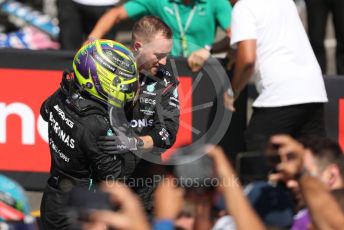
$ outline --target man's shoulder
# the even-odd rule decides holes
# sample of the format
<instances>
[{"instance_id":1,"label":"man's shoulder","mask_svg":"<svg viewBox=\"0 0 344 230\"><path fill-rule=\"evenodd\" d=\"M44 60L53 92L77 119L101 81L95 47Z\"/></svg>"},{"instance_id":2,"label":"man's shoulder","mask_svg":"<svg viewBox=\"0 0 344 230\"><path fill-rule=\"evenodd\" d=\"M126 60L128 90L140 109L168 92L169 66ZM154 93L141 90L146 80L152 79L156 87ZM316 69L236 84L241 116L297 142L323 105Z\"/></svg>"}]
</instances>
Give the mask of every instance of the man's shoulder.
<instances>
[{"instance_id":1,"label":"man's shoulder","mask_svg":"<svg viewBox=\"0 0 344 230\"><path fill-rule=\"evenodd\" d=\"M62 99L63 94L62 96L61 90L59 87L55 92L46 99L43 103L47 103L47 102L51 103L52 101L56 101L60 99L61 97Z\"/></svg>"},{"instance_id":2,"label":"man's shoulder","mask_svg":"<svg viewBox=\"0 0 344 230\"><path fill-rule=\"evenodd\" d=\"M107 110L104 106L97 102L93 100L81 96L78 98L71 98L65 99L63 104L64 110L68 111L69 114L83 126L89 128L87 129L93 130L101 128L106 127L109 122Z\"/></svg>"},{"instance_id":3,"label":"man's shoulder","mask_svg":"<svg viewBox=\"0 0 344 230\"><path fill-rule=\"evenodd\" d=\"M77 123L79 123L79 127L82 131L81 132L85 134L82 136L88 138L89 135L91 139L95 137L100 137L98 136L106 135L109 131L112 132L111 128L110 119L106 116L101 114L93 113L94 114L89 114L85 116L81 117L77 117Z\"/></svg>"},{"instance_id":4,"label":"man's shoulder","mask_svg":"<svg viewBox=\"0 0 344 230\"><path fill-rule=\"evenodd\" d=\"M109 118L103 115L97 114L93 114L86 117L85 118L82 123L89 131L96 135L97 135L98 132L103 133L109 129L111 127Z\"/></svg>"}]
</instances>

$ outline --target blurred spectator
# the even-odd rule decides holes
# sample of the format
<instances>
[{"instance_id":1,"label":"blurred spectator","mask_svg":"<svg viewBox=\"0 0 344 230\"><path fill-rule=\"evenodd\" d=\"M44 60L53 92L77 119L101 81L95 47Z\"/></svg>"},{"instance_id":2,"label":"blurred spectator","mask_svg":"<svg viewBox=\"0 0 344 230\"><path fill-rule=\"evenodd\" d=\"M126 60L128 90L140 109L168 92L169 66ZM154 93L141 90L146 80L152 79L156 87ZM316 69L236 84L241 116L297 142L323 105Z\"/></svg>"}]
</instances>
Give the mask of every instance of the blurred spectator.
<instances>
[{"instance_id":1,"label":"blurred spectator","mask_svg":"<svg viewBox=\"0 0 344 230\"><path fill-rule=\"evenodd\" d=\"M305 149L304 166L307 172L321 180L329 189L337 189L343 187L344 169L343 171L344 161L343 163L344 158L338 143L324 137L310 136L300 139L300 142L304 145ZM296 211L301 210L297 216L296 219L302 218L304 212L303 208L305 207L304 201L302 197L298 183L294 180L289 180L286 182L286 186L293 191L296 202ZM280 178L276 178L274 174L269 175L270 181L276 182Z\"/></svg>"},{"instance_id":2,"label":"blurred spectator","mask_svg":"<svg viewBox=\"0 0 344 230\"><path fill-rule=\"evenodd\" d=\"M236 3L233 13L231 45L237 48L237 56L232 85L233 89L225 93L225 106L232 111L236 111L233 104L239 93L248 83L255 72L255 82L259 95L253 104L253 113L245 134L247 151L253 151L262 150L270 135L281 133L286 133L296 136L311 134L325 135L324 122L324 102L328 102L321 71L310 45L294 3L292 0L282 0L278 1L268 0L263 4L255 0L242 0Z\"/></svg>"},{"instance_id":3,"label":"blurred spectator","mask_svg":"<svg viewBox=\"0 0 344 230\"><path fill-rule=\"evenodd\" d=\"M310 136L301 139L300 141L303 145L305 149L304 152L304 158L303 160L304 168L307 172L309 174L315 177L321 181L329 189L339 189L343 188L344 164L342 151L339 145L335 142L327 138L323 137ZM304 200L302 197L299 185L296 180L288 180L286 183L287 187L291 188L295 194L298 204L298 208L302 208L297 214L294 219L293 229L296 230L301 229L305 229L311 223L308 210L304 208Z\"/></svg>"},{"instance_id":4,"label":"blurred spectator","mask_svg":"<svg viewBox=\"0 0 344 230\"><path fill-rule=\"evenodd\" d=\"M344 157L341 148L338 143L330 139L323 137L311 136L300 139L300 141L303 145L305 149L304 164L305 168L309 174L316 177L324 183L331 190L335 189L339 189L344 187L344 161Z\"/></svg>"},{"instance_id":5,"label":"blurred spectator","mask_svg":"<svg viewBox=\"0 0 344 230\"><path fill-rule=\"evenodd\" d=\"M230 163L229 163L225 154L219 147L210 147L206 150L208 154L213 160L213 165L218 180L218 190L223 193L224 198L227 210L229 210L231 215L235 222L236 229L240 230L245 229L264 229L264 227L257 215L253 210L244 194L240 184ZM174 220L178 213L176 210L180 210L180 198L176 197L176 193L172 191L179 188L175 187L177 183L173 183L173 178L166 178L159 186L155 195L156 199L157 210L156 214L159 220L160 219ZM199 196L192 196L195 201L202 201ZM173 200L179 201L174 204ZM164 190L170 191L168 193ZM164 189L162 193L161 189Z\"/></svg>"},{"instance_id":6,"label":"blurred spectator","mask_svg":"<svg viewBox=\"0 0 344 230\"><path fill-rule=\"evenodd\" d=\"M218 147L210 147L208 150L208 155L212 157L214 164L215 171L217 176L220 179L219 190L223 193L226 204L226 207L229 211L232 218L234 219L237 230L253 229L257 230L261 229L265 229L263 224L251 206L248 200L245 196L242 188L239 182L234 170L231 165L228 161L226 156L222 149Z\"/></svg>"},{"instance_id":7,"label":"blurred spectator","mask_svg":"<svg viewBox=\"0 0 344 230\"><path fill-rule=\"evenodd\" d=\"M307 172L321 180L330 190L338 189L343 187L343 180L344 176L343 172L344 160L340 147L337 143L325 137L310 136L300 139L300 142L304 145L305 149L304 166ZM288 180L285 185L292 190L296 199L297 204L296 211L301 210L297 216L298 216L302 219L303 214L304 202L298 183L294 180ZM275 175L271 173L270 177L270 181L276 180Z\"/></svg>"},{"instance_id":8,"label":"blurred spectator","mask_svg":"<svg viewBox=\"0 0 344 230\"><path fill-rule=\"evenodd\" d=\"M179 230L192 230L195 228L193 228L195 220L195 214L194 207L192 203L186 200L183 205L183 207L178 216L174 222L175 228Z\"/></svg>"},{"instance_id":9,"label":"blurred spectator","mask_svg":"<svg viewBox=\"0 0 344 230\"><path fill-rule=\"evenodd\" d=\"M326 74L327 72L326 53L324 44L326 32L328 16L331 12L335 31L336 45L336 55L337 75L344 75L344 0L306 0L308 31L310 41L318 61L321 67L323 73Z\"/></svg>"},{"instance_id":10,"label":"blurred spectator","mask_svg":"<svg viewBox=\"0 0 344 230\"><path fill-rule=\"evenodd\" d=\"M304 230L315 229L312 227L312 223L310 214L308 210L309 209L303 209L295 216L295 220L296 219L293 225L292 230ZM332 194L339 205L343 213L344 211L344 190L342 189L336 189L331 191Z\"/></svg>"},{"instance_id":11,"label":"blurred spectator","mask_svg":"<svg viewBox=\"0 0 344 230\"><path fill-rule=\"evenodd\" d=\"M290 137L285 135L276 135L271 138L271 144L278 147L277 153L281 160L276 167L279 175L282 180L287 181L292 179L297 180L300 185L300 189L305 199L305 201L311 215L312 223L315 229L342 229L344 225L344 215L339 205L322 182L308 173L304 169L304 162L305 150L301 143L296 141Z\"/></svg>"},{"instance_id":12,"label":"blurred spectator","mask_svg":"<svg viewBox=\"0 0 344 230\"><path fill-rule=\"evenodd\" d=\"M267 182L263 181L258 181L260 182L255 182L246 186L245 192L252 205L261 218L267 226L272 227L277 227L286 229L290 228L293 222L294 210L294 205L292 197L288 190L282 184L272 185Z\"/></svg>"},{"instance_id":13,"label":"blurred spectator","mask_svg":"<svg viewBox=\"0 0 344 230\"><path fill-rule=\"evenodd\" d=\"M295 217L295 221L293 225L292 230L306 230L313 229L311 218L308 209L302 209ZM331 192L334 197L339 205L342 211L344 212L344 190L342 189L336 189Z\"/></svg>"},{"instance_id":14,"label":"blurred spectator","mask_svg":"<svg viewBox=\"0 0 344 230\"><path fill-rule=\"evenodd\" d=\"M97 21L105 12L119 2L119 0L56 0L57 7L58 11L58 16L60 31L59 39L62 49L71 50L75 50L79 48L87 38L87 35L91 32ZM115 36L114 30L112 30L103 38L111 39L113 40Z\"/></svg>"},{"instance_id":15,"label":"blurred spectator","mask_svg":"<svg viewBox=\"0 0 344 230\"><path fill-rule=\"evenodd\" d=\"M38 229L34 219L30 214L30 210L29 203L24 190L18 183L9 178L5 176L0 174L0 229L7 230L16 230L20 229L25 230L34 230Z\"/></svg>"},{"instance_id":16,"label":"blurred spectator","mask_svg":"<svg viewBox=\"0 0 344 230\"><path fill-rule=\"evenodd\" d=\"M340 146L335 142L325 137L309 136L300 139L300 142L304 147L303 167L306 172L320 180L329 190L338 189L343 187L343 167L344 165L342 152ZM295 180L284 181L285 185L293 191L295 197L297 214L294 218L294 223L292 229L296 230L301 229L305 229L310 223L309 211L305 207L305 202L302 196L298 182ZM270 174L270 182L276 183L279 174Z\"/></svg>"},{"instance_id":17,"label":"blurred spectator","mask_svg":"<svg viewBox=\"0 0 344 230\"><path fill-rule=\"evenodd\" d=\"M177 185L178 178L168 174L160 183L155 192L155 218L152 229L157 230L175 229L174 221L178 218L186 198L196 203L194 229L209 229L211 226L208 221L210 217L209 214L209 198L205 193L196 195L188 192L188 188L183 188ZM218 190L222 192L225 198L226 206L235 222L236 229L241 230L248 230L252 229L259 230L264 229L263 224L253 210L245 196L241 187L237 180L233 169L229 163L223 151L217 147L210 147L207 149L214 162L214 166L218 180ZM147 224L143 218L141 205L137 201L137 199L126 187L118 188L118 184L109 191L114 194L118 194L114 197L114 201L118 200L120 205L124 207L123 211L119 210L118 212L96 211L90 216L90 222L88 226L101 226L93 229L103 229L106 227L113 227L123 229L137 229L142 226L142 229L146 229ZM130 196L125 196L127 192ZM141 223L142 225L136 224Z\"/></svg>"},{"instance_id":18,"label":"blurred spectator","mask_svg":"<svg viewBox=\"0 0 344 230\"><path fill-rule=\"evenodd\" d=\"M217 26L219 26L226 32L227 38L227 42L224 46L228 47L228 39L230 36L230 28L231 6L228 0L218 0L214 1L198 0L149 0L131 0L121 6L113 8L102 17L90 34L88 38L101 38L112 27L119 23L119 22L128 18L135 18L147 15L154 15L160 17L164 22L170 26L173 32L173 46L171 54L174 56L181 56L188 57L188 64L192 71L199 71L203 65L205 61L209 58L212 51L217 52L223 49L223 43L214 44Z\"/></svg>"},{"instance_id":19,"label":"blurred spectator","mask_svg":"<svg viewBox=\"0 0 344 230\"><path fill-rule=\"evenodd\" d=\"M330 139L325 137L313 136L307 136L309 137L304 137L299 140L303 145L305 149L304 163L304 167L307 172L312 175L316 177L324 183L330 190L343 188L344 169L344 165L342 151L338 143ZM289 180L286 184L295 194L299 198L301 198L299 188L297 182ZM274 174L270 174L269 180L275 182L280 178L276 178ZM300 206L304 206L301 203ZM296 199L299 201L301 199Z\"/></svg>"}]
</instances>

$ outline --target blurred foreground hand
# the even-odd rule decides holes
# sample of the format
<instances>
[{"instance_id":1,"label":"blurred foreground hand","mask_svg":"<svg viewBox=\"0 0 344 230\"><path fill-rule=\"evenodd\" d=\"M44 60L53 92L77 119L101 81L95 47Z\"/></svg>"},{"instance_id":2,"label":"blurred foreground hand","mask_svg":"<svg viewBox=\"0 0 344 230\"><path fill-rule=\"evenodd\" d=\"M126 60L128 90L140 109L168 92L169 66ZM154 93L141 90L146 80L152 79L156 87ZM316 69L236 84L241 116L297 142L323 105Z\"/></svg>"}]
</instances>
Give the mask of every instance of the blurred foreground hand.
<instances>
[{"instance_id":1,"label":"blurred foreground hand","mask_svg":"<svg viewBox=\"0 0 344 230\"><path fill-rule=\"evenodd\" d=\"M141 203L138 197L125 185L119 182L112 183L104 183L102 186L102 191L110 193L112 202L121 208L117 211L110 211L106 210L96 211L92 212L89 217L89 223L85 224L83 227L84 230L103 230L108 228L112 228L120 230L147 230L151 229L145 214Z\"/></svg>"}]
</instances>

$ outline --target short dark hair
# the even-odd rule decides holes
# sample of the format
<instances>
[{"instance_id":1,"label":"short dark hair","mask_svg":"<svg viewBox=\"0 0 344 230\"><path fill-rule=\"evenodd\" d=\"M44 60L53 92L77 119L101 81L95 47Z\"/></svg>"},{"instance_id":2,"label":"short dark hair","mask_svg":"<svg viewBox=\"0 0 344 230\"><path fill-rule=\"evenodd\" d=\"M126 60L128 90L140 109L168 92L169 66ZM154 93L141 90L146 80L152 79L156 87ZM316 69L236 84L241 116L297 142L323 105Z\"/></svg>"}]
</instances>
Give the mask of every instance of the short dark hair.
<instances>
[{"instance_id":1,"label":"short dark hair","mask_svg":"<svg viewBox=\"0 0 344 230\"><path fill-rule=\"evenodd\" d=\"M303 144L305 148L307 148L311 150L313 155L318 161L321 165L321 167L325 167L330 164L336 164L340 170L342 172L340 172L343 178L344 174L343 157L342 149L341 148L338 143L330 139L325 137L315 136L308 136L300 139L299 141Z\"/></svg>"},{"instance_id":2,"label":"short dark hair","mask_svg":"<svg viewBox=\"0 0 344 230\"><path fill-rule=\"evenodd\" d=\"M165 38L170 39L172 38L172 31L169 26L158 17L156 16L145 16L136 22L133 27L132 36L132 41L136 41L138 39L143 39L146 41L150 41L150 38L159 33L163 33L162 34Z\"/></svg>"}]
</instances>

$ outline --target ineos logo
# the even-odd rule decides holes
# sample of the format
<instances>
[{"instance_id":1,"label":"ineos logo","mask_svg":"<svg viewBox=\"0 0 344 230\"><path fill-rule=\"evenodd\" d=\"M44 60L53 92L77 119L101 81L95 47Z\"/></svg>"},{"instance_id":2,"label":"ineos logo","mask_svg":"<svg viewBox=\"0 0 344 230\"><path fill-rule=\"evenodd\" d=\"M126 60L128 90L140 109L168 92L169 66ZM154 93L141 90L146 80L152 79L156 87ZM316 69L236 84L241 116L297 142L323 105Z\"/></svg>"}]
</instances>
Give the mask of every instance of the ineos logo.
<instances>
[{"instance_id":1,"label":"ineos logo","mask_svg":"<svg viewBox=\"0 0 344 230\"><path fill-rule=\"evenodd\" d=\"M149 98L147 98L141 97L140 100L141 103L149 104L152 105L156 105L156 100Z\"/></svg>"}]
</instances>

